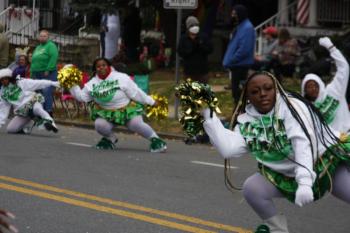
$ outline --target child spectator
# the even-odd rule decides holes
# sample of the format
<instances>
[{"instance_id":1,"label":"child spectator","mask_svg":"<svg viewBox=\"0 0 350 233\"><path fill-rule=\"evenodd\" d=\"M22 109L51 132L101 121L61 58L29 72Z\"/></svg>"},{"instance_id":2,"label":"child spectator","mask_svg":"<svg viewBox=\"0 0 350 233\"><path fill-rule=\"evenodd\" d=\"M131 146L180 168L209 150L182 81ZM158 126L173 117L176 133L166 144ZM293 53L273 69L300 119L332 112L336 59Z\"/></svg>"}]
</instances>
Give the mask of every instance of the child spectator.
<instances>
[{"instance_id":1,"label":"child spectator","mask_svg":"<svg viewBox=\"0 0 350 233\"><path fill-rule=\"evenodd\" d=\"M23 78L30 78L30 67L27 56L25 55L20 55L18 59L18 66L13 70L13 74L12 75L14 78L18 76L22 77Z\"/></svg>"}]
</instances>

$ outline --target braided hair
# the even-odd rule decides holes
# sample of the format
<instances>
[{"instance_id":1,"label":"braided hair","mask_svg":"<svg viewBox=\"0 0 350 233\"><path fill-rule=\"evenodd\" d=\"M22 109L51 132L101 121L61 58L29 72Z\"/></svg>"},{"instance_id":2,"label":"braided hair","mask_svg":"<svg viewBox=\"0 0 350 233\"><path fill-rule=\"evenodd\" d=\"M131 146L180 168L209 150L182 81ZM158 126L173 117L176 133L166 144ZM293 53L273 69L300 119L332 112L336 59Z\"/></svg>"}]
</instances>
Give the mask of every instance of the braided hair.
<instances>
[{"instance_id":1,"label":"braided hair","mask_svg":"<svg viewBox=\"0 0 350 233\"><path fill-rule=\"evenodd\" d=\"M344 148L340 146L336 151L329 145L335 145L340 143L340 139L335 135L326 122L318 109L309 101L296 92L289 92L287 93L277 79L271 73L264 71L258 71L248 77L238 103L233 113L230 124L230 129L234 129L238 122L237 119L240 114L244 113L248 102L247 95L247 87L249 82L255 77L259 75L265 75L271 78L274 83L276 94L279 94L283 101L285 102L293 117L300 125L304 133L310 142L312 155L316 153L317 158L319 156L317 152L318 145L317 144L319 141L333 156L339 156L339 154L345 154L346 152ZM291 102L293 98L302 102L306 107L309 113L310 113L312 126L315 133L316 141L316 145L314 148L311 136L302 117ZM242 189L240 188L236 188L232 183L230 179L230 164L229 160L225 159L225 168L224 172L225 178L225 185L230 191ZM287 159L308 170L311 175L312 172L308 168L289 157ZM282 150L279 140L272 141L278 150ZM275 127L272 127L274 137L276 136ZM312 156L313 164L315 164L315 158ZM332 182L331 177L329 182Z\"/></svg>"}]
</instances>

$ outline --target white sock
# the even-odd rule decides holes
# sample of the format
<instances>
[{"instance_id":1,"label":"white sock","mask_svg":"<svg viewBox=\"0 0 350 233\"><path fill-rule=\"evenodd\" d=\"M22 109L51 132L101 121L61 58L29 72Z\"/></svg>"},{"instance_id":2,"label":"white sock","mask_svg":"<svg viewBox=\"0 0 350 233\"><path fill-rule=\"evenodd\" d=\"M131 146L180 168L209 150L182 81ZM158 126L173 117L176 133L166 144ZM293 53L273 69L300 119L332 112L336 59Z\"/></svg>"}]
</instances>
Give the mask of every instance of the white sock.
<instances>
[{"instance_id":1,"label":"white sock","mask_svg":"<svg viewBox=\"0 0 350 233\"><path fill-rule=\"evenodd\" d=\"M154 138L159 138L159 137L154 131L151 136L150 135L149 139Z\"/></svg>"}]
</instances>

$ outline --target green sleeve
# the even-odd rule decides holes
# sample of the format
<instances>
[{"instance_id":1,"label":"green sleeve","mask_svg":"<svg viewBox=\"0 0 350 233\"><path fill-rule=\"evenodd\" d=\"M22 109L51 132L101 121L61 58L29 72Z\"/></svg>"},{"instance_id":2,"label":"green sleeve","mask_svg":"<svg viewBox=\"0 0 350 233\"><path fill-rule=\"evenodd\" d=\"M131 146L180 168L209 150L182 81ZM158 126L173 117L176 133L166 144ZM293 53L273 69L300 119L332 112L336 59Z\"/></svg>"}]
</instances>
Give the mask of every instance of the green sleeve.
<instances>
[{"instance_id":1,"label":"green sleeve","mask_svg":"<svg viewBox=\"0 0 350 233\"><path fill-rule=\"evenodd\" d=\"M49 71L56 70L57 68L58 52L58 50L56 46L53 42L51 42L48 48L48 53L50 58L49 59L48 64L46 70Z\"/></svg>"}]
</instances>

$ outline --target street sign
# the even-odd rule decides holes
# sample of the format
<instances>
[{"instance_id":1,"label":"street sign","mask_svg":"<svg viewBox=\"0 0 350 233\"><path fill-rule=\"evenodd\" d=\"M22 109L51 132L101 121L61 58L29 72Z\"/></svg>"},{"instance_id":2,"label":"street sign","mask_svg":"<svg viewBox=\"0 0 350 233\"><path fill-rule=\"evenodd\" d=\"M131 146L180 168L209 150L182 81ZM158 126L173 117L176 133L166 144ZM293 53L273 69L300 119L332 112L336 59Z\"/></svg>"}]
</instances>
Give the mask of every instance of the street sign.
<instances>
[{"instance_id":1,"label":"street sign","mask_svg":"<svg viewBox=\"0 0 350 233\"><path fill-rule=\"evenodd\" d=\"M196 9L198 5L198 0L163 0L163 4L164 8L169 9Z\"/></svg>"}]
</instances>

